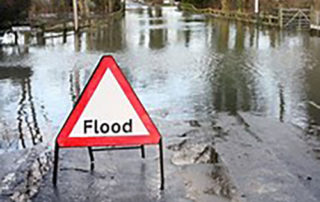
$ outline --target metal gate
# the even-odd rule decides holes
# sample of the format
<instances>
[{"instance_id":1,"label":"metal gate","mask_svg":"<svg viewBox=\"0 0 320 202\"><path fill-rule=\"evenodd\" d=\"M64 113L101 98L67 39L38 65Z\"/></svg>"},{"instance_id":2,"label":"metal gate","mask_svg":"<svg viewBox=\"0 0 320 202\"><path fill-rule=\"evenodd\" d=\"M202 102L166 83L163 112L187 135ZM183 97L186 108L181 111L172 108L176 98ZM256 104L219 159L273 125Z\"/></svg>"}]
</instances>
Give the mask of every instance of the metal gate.
<instances>
[{"instance_id":1,"label":"metal gate","mask_svg":"<svg viewBox=\"0 0 320 202\"><path fill-rule=\"evenodd\" d=\"M281 8L280 11L280 25L282 28L289 29L297 29L299 30L310 29L310 9L290 8Z\"/></svg>"}]
</instances>

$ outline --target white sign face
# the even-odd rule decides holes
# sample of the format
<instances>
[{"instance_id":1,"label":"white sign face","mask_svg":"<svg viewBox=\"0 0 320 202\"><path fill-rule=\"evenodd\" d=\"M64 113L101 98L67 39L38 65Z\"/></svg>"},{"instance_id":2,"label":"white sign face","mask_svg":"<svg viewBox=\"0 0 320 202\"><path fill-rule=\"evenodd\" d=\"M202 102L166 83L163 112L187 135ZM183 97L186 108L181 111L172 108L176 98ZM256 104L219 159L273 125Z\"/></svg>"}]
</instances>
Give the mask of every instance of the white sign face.
<instances>
[{"instance_id":1,"label":"white sign face","mask_svg":"<svg viewBox=\"0 0 320 202\"><path fill-rule=\"evenodd\" d=\"M102 78L96 89L78 120L70 134L69 137L103 137L126 136L134 136L149 135L149 133L125 94L121 87L109 68L108 68Z\"/></svg>"}]
</instances>

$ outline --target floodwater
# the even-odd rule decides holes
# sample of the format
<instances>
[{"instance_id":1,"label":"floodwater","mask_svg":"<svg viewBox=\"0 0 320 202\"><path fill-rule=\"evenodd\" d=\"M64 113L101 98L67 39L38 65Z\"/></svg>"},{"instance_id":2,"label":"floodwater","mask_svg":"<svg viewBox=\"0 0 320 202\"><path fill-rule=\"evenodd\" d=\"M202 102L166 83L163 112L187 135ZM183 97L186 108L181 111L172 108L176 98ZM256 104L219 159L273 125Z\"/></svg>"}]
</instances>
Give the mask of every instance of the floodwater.
<instances>
[{"instance_id":1,"label":"floodwater","mask_svg":"<svg viewBox=\"0 0 320 202\"><path fill-rule=\"evenodd\" d=\"M292 123L308 131L310 127L320 126L320 38L311 36L307 33L280 31L276 29L262 28L183 12L174 7L151 7L129 4L125 15L122 19L109 20L105 26L97 26L83 30L80 34L75 35L71 32L65 33L49 33L21 32L18 46L10 44L14 41L10 35L3 36L3 45L0 50L0 153L31 147L40 143L51 145L53 139L69 113L78 94L83 88L100 57L105 54L112 54L120 65L147 110L154 116L159 116L168 120L206 120L214 118L216 112L250 112L257 115L276 119L280 122Z\"/></svg>"}]
</instances>

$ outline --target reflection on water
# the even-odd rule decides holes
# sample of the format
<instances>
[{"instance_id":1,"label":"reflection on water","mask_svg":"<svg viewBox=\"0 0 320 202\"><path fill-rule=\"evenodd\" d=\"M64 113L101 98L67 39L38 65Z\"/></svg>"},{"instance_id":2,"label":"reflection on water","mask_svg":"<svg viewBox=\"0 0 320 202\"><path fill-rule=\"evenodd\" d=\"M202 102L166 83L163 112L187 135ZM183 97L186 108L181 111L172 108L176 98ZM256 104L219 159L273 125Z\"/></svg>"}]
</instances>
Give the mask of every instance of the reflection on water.
<instances>
[{"instance_id":1,"label":"reflection on water","mask_svg":"<svg viewBox=\"0 0 320 202\"><path fill-rule=\"evenodd\" d=\"M71 99L73 103L76 103L76 101L79 96L80 91L81 91L80 87L80 83L79 72L78 70L73 71L75 72L70 72L70 78L69 76L70 80L69 78L70 84L70 91Z\"/></svg>"},{"instance_id":2,"label":"reflection on water","mask_svg":"<svg viewBox=\"0 0 320 202\"><path fill-rule=\"evenodd\" d=\"M215 52L222 54L220 60L217 64L213 64L215 67L212 73L210 80L212 82L213 98L215 109L219 111L229 111L233 113L237 112L239 109L243 111L248 111L253 103L250 103L254 96L254 91L249 90L252 86L251 79L251 72L248 72L245 67L247 63L251 63L250 59L246 53L244 53L245 27L244 28L240 22L236 23L234 46L232 53L228 53L229 47L229 24L225 21L220 21L218 27L218 37L213 35L212 41L217 38L218 47L212 46Z\"/></svg>"},{"instance_id":3,"label":"reflection on water","mask_svg":"<svg viewBox=\"0 0 320 202\"><path fill-rule=\"evenodd\" d=\"M162 28L162 26L164 22L162 13L162 9L160 6L156 6L154 7L148 7L148 13L150 26L149 37L149 48L152 49L160 49L165 47L166 46L167 38L167 30L166 28ZM160 27L156 26L159 25L160 25Z\"/></svg>"},{"instance_id":4,"label":"reflection on water","mask_svg":"<svg viewBox=\"0 0 320 202\"><path fill-rule=\"evenodd\" d=\"M28 78L23 79L22 85L22 89L21 98L19 102L18 115L17 119L18 121L19 139L20 137L22 147L26 149L26 139L25 141L26 135L24 132L22 126L23 125L23 121L25 121L28 130L31 137L32 145L35 145L41 142L42 142L42 135L40 134L40 130L37 122L36 113L33 101L32 92L30 81L30 78L26 77ZM27 103L29 103L30 111L28 114L27 111L26 107ZM33 117L29 118L29 113Z\"/></svg>"},{"instance_id":5,"label":"reflection on water","mask_svg":"<svg viewBox=\"0 0 320 202\"><path fill-rule=\"evenodd\" d=\"M314 125L320 125L320 111L313 103L320 105L320 56L320 39L310 36L306 33L288 33L273 29L261 28L222 20L218 20L179 11L173 7L150 7L132 5L123 19L108 19L107 23L91 22L95 25L74 36L73 32L49 33L20 33L19 46L6 45L0 48L0 126L2 130L0 137L0 150L15 149L33 146L41 142L50 142L61 126L102 54L113 54L127 76L141 100L152 115L164 117L168 119L211 119L217 111L225 111L233 114L239 111L246 111L276 119L282 122L291 122L304 128Z\"/></svg>"},{"instance_id":6,"label":"reflection on water","mask_svg":"<svg viewBox=\"0 0 320 202\"><path fill-rule=\"evenodd\" d=\"M43 141L37 119L37 115L33 99L31 83L30 78L32 74L30 67L14 66L6 67L0 66L0 79L3 80L9 79L20 89L17 95L21 97L18 98L17 115L17 123L18 133L16 133L17 137L15 137L14 132L7 129L5 130L6 134L2 133L3 137L6 137L10 145L9 146L26 148L28 146L33 146ZM2 104L2 109L5 109L9 104L10 97L4 97L6 89L2 89L2 94L4 101ZM21 143L13 145L13 143L18 137ZM3 125L5 126L8 124L4 124L8 121L3 118L6 116L2 117L3 121ZM27 145L29 141L31 144ZM25 139L28 138L28 140Z\"/></svg>"},{"instance_id":7,"label":"reflection on water","mask_svg":"<svg viewBox=\"0 0 320 202\"><path fill-rule=\"evenodd\" d=\"M125 21L122 19L112 19L108 20L108 26L99 26L94 28L90 28L86 33L86 42L87 50L92 51L98 51L105 52L103 51L114 52L119 51L125 48L125 35L124 31Z\"/></svg>"}]
</instances>

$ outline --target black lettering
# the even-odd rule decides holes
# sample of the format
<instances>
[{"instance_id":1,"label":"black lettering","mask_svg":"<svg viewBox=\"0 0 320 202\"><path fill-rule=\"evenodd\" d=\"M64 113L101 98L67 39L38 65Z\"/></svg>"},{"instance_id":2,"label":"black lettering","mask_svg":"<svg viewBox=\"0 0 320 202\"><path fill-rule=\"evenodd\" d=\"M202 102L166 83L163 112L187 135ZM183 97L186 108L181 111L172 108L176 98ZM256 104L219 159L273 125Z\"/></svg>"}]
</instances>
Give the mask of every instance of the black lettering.
<instances>
[{"instance_id":1,"label":"black lettering","mask_svg":"<svg viewBox=\"0 0 320 202\"><path fill-rule=\"evenodd\" d=\"M118 123L114 123L112 126L112 130L114 133L118 133L121 129L120 124Z\"/></svg>"},{"instance_id":2,"label":"black lettering","mask_svg":"<svg viewBox=\"0 0 320 202\"><path fill-rule=\"evenodd\" d=\"M92 123L92 120L84 120L84 133L86 134L87 133L87 129L90 128L92 128L92 125L89 123Z\"/></svg>"},{"instance_id":3,"label":"black lettering","mask_svg":"<svg viewBox=\"0 0 320 202\"><path fill-rule=\"evenodd\" d=\"M108 133L109 129L109 125L107 123L103 123L102 125L101 123L100 130L102 133Z\"/></svg>"},{"instance_id":4,"label":"black lettering","mask_svg":"<svg viewBox=\"0 0 320 202\"><path fill-rule=\"evenodd\" d=\"M97 134L99 134L98 127L98 121L96 120L94 120L94 132Z\"/></svg>"},{"instance_id":5,"label":"black lettering","mask_svg":"<svg viewBox=\"0 0 320 202\"><path fill-rule=\"evenodd\" d=\"M132 119L129 119L129 121L125 123L124 123L123 127L123 131L126 133L132 132Z\"/></svg>"},{"instance_id":6,"label":"black lettering","mask_svg":"<svg viewBox=\"0 0 320 202\"><path fill-rule=\"evenodd\" d=\"M92 130L93 128L93 132L96 134L102 133L105 134L111 131L114 133L119 133L122 129L123 133L129 133L133 131L133 123L132 119L130 119L122 124L118 123L117 122L112 124L113 125L106 123L108 122L104 122L100 124L98 120L96 119L92 120L84 120L84 134L87 134L91 128Z\"/></svg>"}]
</instances>

